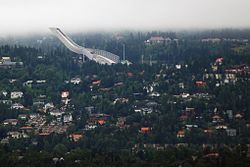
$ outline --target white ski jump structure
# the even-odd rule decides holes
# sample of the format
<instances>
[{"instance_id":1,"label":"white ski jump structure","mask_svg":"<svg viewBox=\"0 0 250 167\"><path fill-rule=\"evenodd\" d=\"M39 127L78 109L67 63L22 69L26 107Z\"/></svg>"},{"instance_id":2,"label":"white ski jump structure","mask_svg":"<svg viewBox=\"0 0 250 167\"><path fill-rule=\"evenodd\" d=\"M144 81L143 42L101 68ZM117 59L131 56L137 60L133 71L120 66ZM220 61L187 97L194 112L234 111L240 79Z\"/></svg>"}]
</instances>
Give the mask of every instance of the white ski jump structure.
<instances>
[{"instance_id":1,"label":"white ski jump structure","mask_svg":"<svg viewBox=\"0 0 250 167\"><path fill-rule=\"evenodd\" d=\"M53 33L67 48L73 52L78 53L76 54L81 54L89 59L94 61L100 64L108 64L108 65L120 63L119 56L118 56L112 53L102 50L96 49L86 48L77 44L70 38L62 32L59 28L56 28L52 27L54 28L49 28Z\"/></svg>"}]
</instances>

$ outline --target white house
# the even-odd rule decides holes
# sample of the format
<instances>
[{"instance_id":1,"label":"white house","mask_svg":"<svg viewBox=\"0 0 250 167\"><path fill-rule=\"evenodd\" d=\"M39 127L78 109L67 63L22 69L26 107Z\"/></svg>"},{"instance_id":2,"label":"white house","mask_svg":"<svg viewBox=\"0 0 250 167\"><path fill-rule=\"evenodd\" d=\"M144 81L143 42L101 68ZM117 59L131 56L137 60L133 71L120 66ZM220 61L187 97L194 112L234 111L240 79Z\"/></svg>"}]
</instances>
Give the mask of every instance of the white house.
<instances>
[{"instance_id":1,"label":"white house","mask_svg":"<svg viewBox=\"0 0 250 167\"><path fill-rule=\"evenodd\" d=\"M54 104L52 103L47 103L44 105L44 109L46 113L47 111L48 110L54 108Z\"/></svg>"},{"instance_id":2,"label":"white house","mask_svg":"<svg viewBox=\"0 0 250 167\"><path fill-rule=\"evenodd\" d=\"M46 83L46 80L37 80L36 83L38 84L42 84Z\"/></svg>"},{"instance_id":3,"label":"white house","mask_svg":"<svg viewBox=\"0 0 250 167\"><path fill-rule=\"evenodd\" d=\"M12 103L11 109L23 109L24 107L22 104L18 103L14 103L13 105Z\"/></svg>"},{"instance_id":4,"label":"white house","mask_svg":"<svg viewBox=\"0 0 250 167\"><path fill-rule=\"evenodd\" d=\"M50 115L58 117L62 116L62 115L65 113L58 110L53 110L55 111L51 111L50 114Z\"/></svg>"},{"instance_id":5,"label":"white house","mask_svg":"<svg viewBox=\"0 0 250 167\"><path fill-rule=\"evenodd\" d=\"M19 131L10 131L12 132L8 132L7 135L9 138L13 138L17 139L24 138L28 138L29 136L27 134L18 132Z\"/></svg>"},{"instance_id":6,"label":"white house","mask_svg":"<svg viewBox=\"0 0 250 167\"><path fill-rule=\"evenodd\" d=\"M72 122L73 119L71 114L67 115L64 115L63 118L63 122L66 123Z\"/></svg>"},{"instance_id":7,"label":"white house","mask_svg":"<svg viewBox=\"0 0 250 167\"><path fill-rule=\"evenodd\" d=\"M62 91L61 94L61 98L67 98L69 95L69 91Z\"/></svg>"},{"instance_id":8,"label":"white house","mask_svg":"<svg viewBox=\"0 0 250 167\"><path fill-rule=\"evenodd\" d=\"M15 99L23 97L23 92L19 91L14 91L16 92L11 92L11 99Z\"/></svg>"},{"instance_id":9,"label":"white house","mask_svg":"<svg viewBox=\"0 0 250 167\"><path fill-rule=\"evenodd\" d=\"M7 119L3 121L3 125L13 125L13 126L17 125L18 121L17 119Z\"/></svg>"},{"instance_id":10,"label":"white house","mask_svg":"<svg viewBox=\"0 0 250 167\"><path fill-rule=\"evenodd\" d=\"M2 91L2 95L4 95L6 97L8 93L7 91Z\"/></svg>"},{"instance_id":11,"label":"white house","mask_svg":"<svg viewBox=\"0 0 250 167\"><path fill-rule=\"evenodd\" d=\"M98 126L96 125L92 125L89 124L85 125L85 130L92 130L96 128Z\"/></svg>"},{"instance_id":12,"label":"white house","mask_svg":"<svg viewBox=\"0 0 250 167\"><path fill-rule=\"evenodd\" d=\"M32 86L33 80L28 80L22 84L24 85L22 86L30 86L28 87Z\"/></svg>"},{"instance_id":13,"label":"white house","mask_svg":"<svg viewBox=\"0 0 250 167\"><path fill-rule=\"evenodd\" d=\"M76 78L72 78L70 81L70 83L75 84L80 84L81 80L79 77L74 77Z\"/></svg>"}]
</instances>

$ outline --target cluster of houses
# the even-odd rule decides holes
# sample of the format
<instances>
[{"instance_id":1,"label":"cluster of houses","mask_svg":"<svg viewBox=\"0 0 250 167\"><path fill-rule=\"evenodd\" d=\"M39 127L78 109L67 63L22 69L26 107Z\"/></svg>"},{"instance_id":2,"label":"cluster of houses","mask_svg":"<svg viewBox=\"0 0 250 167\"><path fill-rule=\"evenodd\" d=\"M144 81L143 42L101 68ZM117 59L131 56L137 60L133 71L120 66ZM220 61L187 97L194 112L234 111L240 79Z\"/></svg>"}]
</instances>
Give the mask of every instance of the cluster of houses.
<instances>
[{"instance_id":1,"label":"cluster of houses","mask_svg":"<svg viewBox=\"0 0 250 167\"><path fill-rule=\"evenodd\" d=\"M174 39L168 38L170 37L165 38L162 36L153 36L148 39L149 40L144 41L145 45L149 45L164 44L168 44L172 42L174 42L178 43L179 39Z\"/></svg>"},{"instance_id":2,"label":"cluster of houses","mask_svg":"<svg viewBox=\"0 0 250 167\"><path fill-rule=\"evenodd\" d=\"M216 87L227 84L231 83L235 84L237 80L249 80L250 71L250 67L247 65L238 65L232 66L223 71L220 68L224 60L222 59L224 58L217 58L213 64L211 66L211 70L208 70L211 72L208 72L208 71L203 74L203 80L206 81L212 80L216 80Z\"/></svg>"},{"instance_id":3,"label":"cluster of houses","mask_svg":"<svg viewBox=\"0 0 250 167\"><path fill-rule=\"evenodd\" d=\"M9 68L16 67L17 65L22 66L23 64L23 62L16 62L11 60L11 57L6 56L2 56L4 57L1 57L0 62L0 68L8 69Z\"/></svg>"},{"instance_id":4,"label":"cluster of houses","mask_svg":"<svg viewBox=\"0 0 250 167\"><path fill-rule=\"evenodd\" d=\"M41 136L43 137L48 136L53 133L61 134L66 133L68 128L71 126L74 121L77 121L73 118L74 106L70 102L70 92L66 90L60 92L61 100L61 104L59 107L55 105L51 102L46 102L47 95L39 95L38 97L34 98L33 105L36 109L36 113L31 112L31 107L24 107L23 102L24 96L24 92L20 91L14 91L8 92L4 90L1 93L1 103L10 106L11 111L19 111L18 118L5 119L1 122L2 126L11 127L7 134L7 136L0 141L3 143L8 143L10 138L11 139L29 138L33 136ZM94 106L86 107L85 106L85 110L89 113L89 117L86 124L82 132L95 129L98 126L103 126L109 121L111 116L106 114L92 114L92 111L94 111ZM41 84L46 86L47 82L46 80L26 80L22 85L23 87L40 88L36 85L41 85ZM71 141L77 142L83 137L83 133L76 132L68 136ZM126 127L125 124L126 118L120 118L120 116L117 120L117 127L122 129ZM79 77L75 77L64 83L78 85L82 82ZM113 100L113 104L120 103L127 103L129 99L125 98L117 98ZM96 79L91 82L90 88L97 87L100 85L101 81ZM10 84L17 82L17 78L9 80ZM114 84L117 87L123 85L123 82ZM93 95L92 99L98 98L98 95Z\"/></svg>"},{"instance_id":5,"label":"cluster of houses","mask_svg":"<svg viewBox=\"0 0 250 167\"><path fill-rule=\"evenodd\" d=\"M27 108L22 104L24 96L24 92L20 91L14 91L8 92L2 89L0 102L10 106L10 109L20 111L17 118L6 119L1 122L3 126L11 127L5 138L1 139L1 143L8 143L9 139L29 138L33 136L39 136L44 137L54 133L61 134L65 134L70 126L81 120L78 116L74 116L75 109L71 98L74 93L69 90L64 90L60 92L61 101L61 105L56 105L51 102L46 100L48 96L41 94L35 98L32 107L36 107L36 113L31 112L31 108ZM164 94L156 90L160 85L159 81L163 78L169 77L169 75L161 70L158 74L153 74L155 79L149 82L143 82L143 92L134 92L128 97L120 96L114 93L113 89L119 89L125 87L125 81L117 81L110 87L102 87L102 81L97 75L87 76L84 79L79 76L74 77L69 80L64 81L65 84L71 84L75 86L81 86L81 83L89 79L87 86L90 90L91 100L95 101L104 98L103 94L108 94L113 96L111 101L112 105L128 105L130 110L135 114L139 114L143 117L148 117L152 114L160 115L162 111L160 99ZM183 141L189 132L195 129L199 129L208 137L214 135L219 131L224 131L228 137L235 137L240 135L240 130L230 126L230 121L239 121L244 119L243 112L230 110L224 111L220 111L216 108L209 113L210 122L208 122L209 126L205 128L200 126L194 122L204 119L202 115L194 108L186 105L186 108L178 112L178 116L176 123L182 125L175 133L177 140ZM69 139L74 142L78 142L83 138L86 131L91 131L99 127L115 127L121 131L127 128L136 128L138 133L142 135L153 133L154 129L151 123L139 124L135 125L127 123L127 116L115 116L100 111L96 111L96 105L84 107L84 112L88 113L86 122L83 126L82 129L68 135ZM246 65L234 66L225 70L221 70L224 60L221 56L211 64L211 68L204 71L203 77L198 79L192 77L193 85L199 89L206 88L211 80L216 80L215 85L217 87L227 84L234 84L239 80L249 80L250 68ZM179 100L183 103L192 101L194 99L210 100L214 99L214 95L204 92L182 92L179 94L174 94L170 96L177 101L168 101L173 107ZM46 86L47 80L28 80L22 83L23 87L39 88L41 85ZM160 37L152 37L145 42L151 45L161 43L171 42L172 39ZM115 75L125 75L125 78L133 79L139 77L143 78L145 71L142 71L137 74L130 71L123 73L118 73ZM172 70L177 71L188 68L188 65L177 64ZM142 147L152 147L160 150L165 148L165 146L154 144L150 145L146 145ZM177 85L180 90L184 90L187 84L180 80ZM10 85L18 80L10 79ZM134 102L130 105L130 97ZM170 82L168 79L164 82ZM136 145L134 149L138 147Z\"/></svg>"},{"instance_id":6,"label":"cluster of houses","mask_svg":"<svg viewBox=\"0 0 250 167\"><path fill-rule=\"evenodd\" d=\"M238 39L224 38L205 38L201 39L201 42L205 42L218 43L223 41L228 42L234 42L243 43L247 43L250 41L247 39Z\"/></svg>"},{"instance_id":7,"label":"cluster of houses","mask_svg":"<svg viewBox=\"0 0 250 167\"><path fill-rule=\"evenodd\" d=\"M145 45L149 45L164 44L171 44L169 43L174 42L178 43L179 41L179 39L175 38L173 39L169 37L157 36L151 36L150 38L144 41ZM249 40L248 39L238 38L240 39L230 38L204 38L200 40L203 43L214 43L227 42L240 43L244 44L248 44Z\"/></svg>"},{"instance_id":8,"label":"cluster of houses","mask_svg":"<svg viewBox=\"0 0 250 167\"><path fill-rule=\"evenodd\" d=\"M210 112L209 117L209 123L208 121L209 126L205 128L204 127L200 127L196 124L190 124L190 122L197 122L203 118L196 110L195 108L186 108L186 109L182 111L179 117L179 123L183 124L184 126L176 133L176 137L179 138L185 138L187 132L192 131L192 129L197 128L201 129L204 132L202 133L208 136L206 137L210 137L213 135L217 135L218 132L224 132L229 137L236 137L240 133L239 129L231 126L229 122L235 122L240 121L244 119L244 115L242 113L238 112L234 112L231 110L229 110L221 112L216 109L218 108L215 108L213 112ZM250 125L246 124L246 128Z\"/></svg>"}]
</instances>

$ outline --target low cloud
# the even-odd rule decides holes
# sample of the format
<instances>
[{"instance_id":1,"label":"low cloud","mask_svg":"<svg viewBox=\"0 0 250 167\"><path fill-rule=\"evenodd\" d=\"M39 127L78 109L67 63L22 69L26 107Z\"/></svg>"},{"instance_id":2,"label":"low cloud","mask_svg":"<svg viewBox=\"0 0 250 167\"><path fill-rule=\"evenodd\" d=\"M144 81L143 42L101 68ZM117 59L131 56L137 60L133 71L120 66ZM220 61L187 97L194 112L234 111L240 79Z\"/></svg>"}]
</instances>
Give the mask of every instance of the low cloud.
<instances>
[{"instance_id":1,"label":"low cloud","mask_svg":"<svg viewBox=\"0 0 250 167\"><path fill-rule=\"evenodd\" d=\"M0 30L0 34L18 34L23 33L27 34L32 33L46 33L49 27L53 26L60 27L67 31L114 30L112 29L121 30L127 29L146 30L180 29L205 28L246 28L250 27L250 11L250 0L42 0L38 1L30 0L12 0L2 1L0 7L1 23Z\"/></svg>"}]
</instances>

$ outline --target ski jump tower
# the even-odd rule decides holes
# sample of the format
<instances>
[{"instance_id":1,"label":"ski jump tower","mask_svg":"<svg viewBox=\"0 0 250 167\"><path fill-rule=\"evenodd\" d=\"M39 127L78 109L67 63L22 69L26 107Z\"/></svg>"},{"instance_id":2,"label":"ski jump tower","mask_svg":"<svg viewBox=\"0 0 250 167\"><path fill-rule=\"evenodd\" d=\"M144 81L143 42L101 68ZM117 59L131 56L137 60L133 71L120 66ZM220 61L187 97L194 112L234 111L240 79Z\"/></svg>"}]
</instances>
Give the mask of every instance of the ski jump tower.
<instances>
[{"instance_id":1,"label":"ski jump tower","mask_svg":"<svg viewBox=\"0 0 250 167\"><path fill-rule=\"evenodd\" d=\"M54 28L49 28L56 37L70 50L78 54L82 54L83 56L100 64L105 64L109 65L116 64L120 62L119 56L116 55L112 53L102 50L96 49L86 48L77 44L70 38L62 32L59 28L56 28L52 27Z\"/></svg>"}]
</instances>

